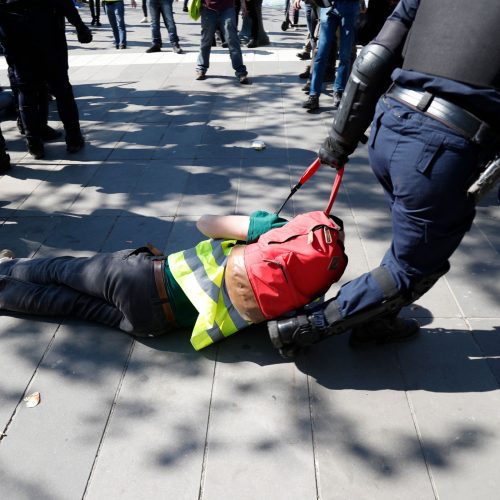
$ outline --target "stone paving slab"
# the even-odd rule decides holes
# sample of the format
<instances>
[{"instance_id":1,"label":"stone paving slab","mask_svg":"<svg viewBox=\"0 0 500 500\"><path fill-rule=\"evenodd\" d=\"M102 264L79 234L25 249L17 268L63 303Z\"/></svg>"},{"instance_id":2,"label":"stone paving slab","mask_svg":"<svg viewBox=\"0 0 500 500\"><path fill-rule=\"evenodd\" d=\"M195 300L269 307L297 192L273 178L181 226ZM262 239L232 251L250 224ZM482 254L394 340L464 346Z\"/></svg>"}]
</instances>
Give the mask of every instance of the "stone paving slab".
<instances>
[{"instance_id":1,"label":"stone paving slab","mask_svg":"<svg viewBox=\"0 0 500 500\"><path fill-rule=\"evenodd\" d=\"M187 330L153 340L135 340L105 327L69 320L0 315L0 433L0 496L1 500L134 499L164 498L209 500L466 499L490 500L498 497L500 346L499 208L492 192L480 205L473 227L452 259L452 270L427 294L403 313L420 321L423 333L415 342L360 351L349 349L346 335L328 339L292 362L281 359L271 346L264 326L253 327L197 354L191 347ZM35 162L28 154L12 120L1 124L15 168L0 179L0 242L20 256L85 255L140 246L149 240L167 254L194 245L201 237L194 224L202 213L228 214L277 209L312 160L331 123L331 87L327 86L320 113L307 113L299 107L304 97L297 74L306 66L294 56L302 44L304 29L280 31L284 10L265 8L265 24L273 45L243 52L253 85L240 86L234 78L227 51L214 47L207 81L193 80L200 28L180 11L180 1L173 6L185 55L173 54L167 42L160 54L144 54L150 43L149 26L139 23L143 11L126 7L129 50L115 51L105 17L92 45L80 46L70 28L70 73L88 146L79 154L68 156L61 140L47 145L47 159ZM365 146L352 154L333 212L344 219L349 268L327 295L334 296L338 286L377 265L391 238L390 218L381 189L370 170ZM283 209L286 216L326 206L335 172L323 166ZM40 391L43 400L36 408L26 408L21 400L32 391ZM265 140L267 148L257 152L250 146L253 139ZM57 112L51 105L50 125L60 128ZM4 60L0 60L0 83L7 84ZM89 21L86 5L81 14Z\"/></svg>"}]
</instances>

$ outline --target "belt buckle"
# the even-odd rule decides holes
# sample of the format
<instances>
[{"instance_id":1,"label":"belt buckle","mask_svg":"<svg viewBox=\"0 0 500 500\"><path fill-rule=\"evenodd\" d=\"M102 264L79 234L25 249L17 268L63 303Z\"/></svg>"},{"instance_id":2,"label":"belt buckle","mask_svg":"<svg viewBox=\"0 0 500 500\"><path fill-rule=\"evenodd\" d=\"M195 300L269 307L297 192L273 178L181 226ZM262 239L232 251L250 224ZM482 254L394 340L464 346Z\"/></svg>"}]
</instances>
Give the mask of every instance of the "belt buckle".
<instances>
[{"instance_id":1,"label":"belt buckle","mask_svg":"<svg viewBox=\"0 0 500 500\"><path fill-rule=\"evenodd\" d=\"M417 109L422 112L426 112L429 107L431 104L435 96L431 93L427 91L424 91L419 101L416 106Z\"/></svg>"}]
</instances>

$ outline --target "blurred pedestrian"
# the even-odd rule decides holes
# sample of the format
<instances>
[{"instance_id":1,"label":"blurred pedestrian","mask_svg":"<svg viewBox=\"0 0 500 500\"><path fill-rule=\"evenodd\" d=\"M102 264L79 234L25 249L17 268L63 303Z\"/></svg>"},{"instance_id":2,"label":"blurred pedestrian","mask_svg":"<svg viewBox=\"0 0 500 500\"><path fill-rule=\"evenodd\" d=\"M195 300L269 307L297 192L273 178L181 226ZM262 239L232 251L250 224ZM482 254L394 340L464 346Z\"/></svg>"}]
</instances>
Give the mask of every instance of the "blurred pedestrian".
<instances>
[{"instance_id":1,"label":"blurred pedestrian","mask_svg":"<svg viewBox=\"0 0 500 500\"><path fill-rule=\"evenodd\" d=\"M116 49L127 49L127 43L125 19L125 9L123 0L103 0L103 4L105 8L108 19L111 26L114 38L114 42ZM131 6L136 9L136 0L131 0Z\"/></svg>"},{"instance_id":2,"label":"blurred pedestrian","mask_svg":"<svg viewBox=\"0 0 500 500\"><path fill-rule=\"evenodd\" d=\"M197 61L196 74L196 80L203 80L209 67L209 61L213 38L218 26L224 34L225 41L228 45L232 65L239 83L244 84L249 84L248 74L246 66L244 65L240 42L236 27L237 24L234 0L202 0L201 19L201 37L200 50Z\"/></svg>"},{"instance_id":3,"label":"blurred pedestrian","mask_svg":"<svg viewBox=\"0 0 500 500\"><path fill-rule=\"evenodd\" d=\"M91 25L94 26L100 27L101 26L100 19L100 14L101 0L89 0L89 6L91 13L92 20L91 21Z\"/></svg>"},{"instance_id":4,"label":"blurred pedestrian","mask_svg":"<svg viewBox=\"0 0 500 500\"><path fill-rule=\"evenodd\" d=\"M147 4L147 0L142 0L142 5L143 17L140 22L141 23L143 24L148 23L148 15Z\"/></svg>"},{"instance_id":5,"label":"blurred pedestrian","mask_svg":"<svg viewBox=\"0 0 500 500\"><path fill-rule=\"evenodd\" d=\"M338 51L339 63L333 87L333 109L338 108L350 71L352 60L352 52L355 41L355 28L360 9L359 0L337 0L331 7L321 8L320 17L320 29L317 52L314 60L309 97L303 104L304 109L314 110L319 107L319 97L321 93L324 79L325 69L330 54L331 46L336 35L336 30L340 30Z\"/></svg>"},{"instance_id":6,"label":"blurred pedestrian","mask_svg":"<svg viewBox=\"0 0 500 500\"><path fill-rule=\"evenodd\" d=\"M79 41L88 44L92 39L92 34L82 20L71 0L41 0L34 2L27 0L13 0L6 4L0 4L0 42L4 49L7 62L11 69L11 77L18 92L18 104L29 152L37 159L44 158L43 133L40 104L42 95L47 96L47 85L56 99L59 115L64 126L67 151L75 154L85 145L80 127L78 110L68 76L68 50L65 33L65 22L66 18L76 28Z\"/></svg>"},{"instance_id":7,"label":"blurred pedestrian","mask_svg":"<svg viewBox=\"0 0 500 500\"><path fill-rule=\"evenodd\" d=\"M160 14L162 18L169 35L171 45L174 52L178 54L184 53L180 46L172 7L173 3L173 0L148 0L148 8L151 20L152 46L145 51L148 53L161 52L162 42L160 24Z\"/></svg>"}]
</instances>

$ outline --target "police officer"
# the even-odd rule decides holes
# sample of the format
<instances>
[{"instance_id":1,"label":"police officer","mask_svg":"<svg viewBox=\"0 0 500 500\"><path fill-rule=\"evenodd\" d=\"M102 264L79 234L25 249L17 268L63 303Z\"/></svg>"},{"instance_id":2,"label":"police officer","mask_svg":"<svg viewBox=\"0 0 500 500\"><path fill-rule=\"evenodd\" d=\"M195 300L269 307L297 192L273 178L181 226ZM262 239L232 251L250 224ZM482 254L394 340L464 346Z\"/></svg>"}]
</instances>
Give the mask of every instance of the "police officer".
<instances>
[{"instance_id":1,"label":"police officer","mask_svg":"<svg viewBox=\"0 0 500 500\"><path fill-rule=\"evenodd\" d=\"M482 167L500 148L500 2L496 0L401 0L375 40L363 49L356 61L330 132L319 153L322 162L336 168L344 165L361 140L368 125L372 122L368 146L370 163L389 200L393 227L392 242L379 267L344 285L335 298L311 314L267 323L271 340L285 354L293 354L297 347L311 344L329 335L351 330L350 345L406 339L418 334L419 326L415 320L404 320L397 317L399 310L419 298L449 269L448 260L472 224L475 213L474 201L466 192L478 175Z\"/></svg>"},{"instance_id":2,"label":"police officer","mask_svg":"<svg viewBox=\"0 0 500 500\"><path fill-rule=\"evenodd\" d=\"M84 24L71 0L42 0L35 2L28 0L1 0L0 5L0 38L19 97L19 108L23 126L25 130L29 152L36 158L42 158L44 154L40 115L43 105L41 101L47 94L47 85L56 99L59 114L65 130L67 149L70 153L77 152L85 145L80 128L78 111L68 76L68 52L65 34L65 18L76 27L79 42L88 44L92 39L91 31Z\"/></svg>"}]
</instances>

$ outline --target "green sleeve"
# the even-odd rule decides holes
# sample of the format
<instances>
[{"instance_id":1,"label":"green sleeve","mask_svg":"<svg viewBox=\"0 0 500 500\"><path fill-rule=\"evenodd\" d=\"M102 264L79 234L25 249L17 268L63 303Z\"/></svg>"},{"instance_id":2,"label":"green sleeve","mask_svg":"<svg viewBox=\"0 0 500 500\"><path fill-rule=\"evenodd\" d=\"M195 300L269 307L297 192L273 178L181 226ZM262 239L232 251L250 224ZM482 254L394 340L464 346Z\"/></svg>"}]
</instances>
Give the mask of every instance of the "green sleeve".
<instances>
[{"instance_id":1,"label":"green sleeve","mask_svg":"<svg viewBox=\"0 0 500 500\"><path fill-rule=\"evenodd\" d=\"M258 210L250 214L250 219L249 228L247 236L247 243L252 243L258 240L259 237L270 230L284 225L289 221L273 213Z\"/></svg>"}]
</instances>

